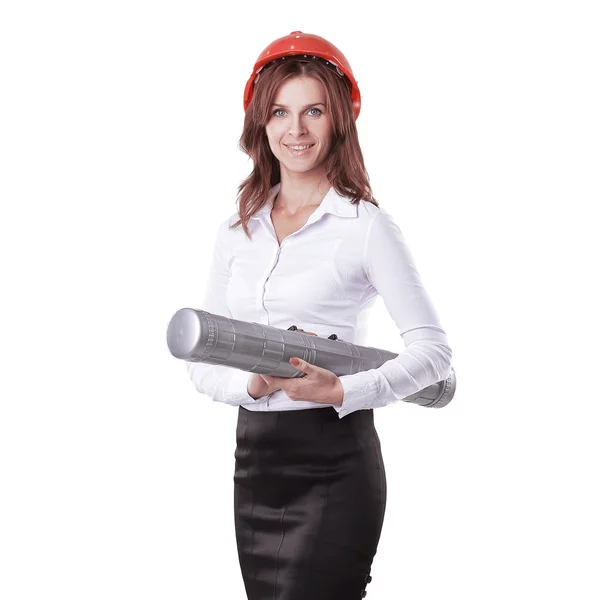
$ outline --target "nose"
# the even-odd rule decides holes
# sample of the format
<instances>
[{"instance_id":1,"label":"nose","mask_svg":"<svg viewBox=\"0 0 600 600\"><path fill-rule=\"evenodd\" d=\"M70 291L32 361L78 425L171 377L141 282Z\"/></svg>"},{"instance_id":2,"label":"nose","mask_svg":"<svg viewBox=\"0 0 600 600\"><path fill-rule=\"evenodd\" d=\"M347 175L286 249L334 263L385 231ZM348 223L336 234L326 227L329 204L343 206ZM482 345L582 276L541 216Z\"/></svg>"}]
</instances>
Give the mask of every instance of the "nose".
<instances>
[{"instance_id":1,"label":"nose","mask_svg":"<svg viewBox=\"0 0 600 600\"><path fill-rule=\"evenodd\" d=\"M292 116L290 124L289 134L294 137L300 137L306 133L306 127L301 115L295 115L297 116Z\"/></svg>"}]
</instances>

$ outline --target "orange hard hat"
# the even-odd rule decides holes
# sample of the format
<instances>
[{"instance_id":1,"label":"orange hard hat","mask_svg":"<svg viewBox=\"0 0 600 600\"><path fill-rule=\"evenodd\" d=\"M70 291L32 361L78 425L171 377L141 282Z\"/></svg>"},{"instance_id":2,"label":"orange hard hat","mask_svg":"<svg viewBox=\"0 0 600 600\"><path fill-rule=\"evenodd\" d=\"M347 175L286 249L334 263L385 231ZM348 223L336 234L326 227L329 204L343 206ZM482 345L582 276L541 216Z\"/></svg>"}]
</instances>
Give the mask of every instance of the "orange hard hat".
<instances>
[{"instance_id":1,"label":"orange hard hat","mask_svg":"<svg viewBox=\"0 0 600 600\"><path fill-rule=\"evenodd\" d=\"M255 63L252 73L246 84L244 92L244 111L246 111L253 95L253 89L254 83L263 67L272 61L287 56L302 55L319 57L327 61L335 67L338 73L347 77L351 84L351 97L353 105L354 119L356 120L360 112L361 100L360 92L348 61L340 50L334 45L318 35L304 33L300 31L295 31L274 41L262 51Z\"/></svg>"}]
</instances>

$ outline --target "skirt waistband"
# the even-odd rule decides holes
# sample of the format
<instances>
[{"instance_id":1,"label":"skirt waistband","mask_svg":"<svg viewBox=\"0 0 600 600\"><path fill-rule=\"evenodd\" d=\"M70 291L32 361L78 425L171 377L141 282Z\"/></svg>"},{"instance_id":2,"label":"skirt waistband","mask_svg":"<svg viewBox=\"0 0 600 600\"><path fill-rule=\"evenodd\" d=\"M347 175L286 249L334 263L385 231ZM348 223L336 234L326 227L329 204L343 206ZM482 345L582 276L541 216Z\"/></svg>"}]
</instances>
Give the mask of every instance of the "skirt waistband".
<instances>
[{"instance_id":1,"label":"skirt waistband","mask_svg":"<svg viewBox=\"0 0 600 600\"><path fill-rule=\"evenodd\" d=\"M338 412L332 407L284 411L252 411L240 406L238 416L238 432L242 423L246 435L259 437L264 440L270 438L275 440L284 438L290 441L296 439L308 440L328 436L347 435L354 437L373 433L374 427L374 418L372 409L357 410L340 419Z\"/></svg>"}]
</instances>

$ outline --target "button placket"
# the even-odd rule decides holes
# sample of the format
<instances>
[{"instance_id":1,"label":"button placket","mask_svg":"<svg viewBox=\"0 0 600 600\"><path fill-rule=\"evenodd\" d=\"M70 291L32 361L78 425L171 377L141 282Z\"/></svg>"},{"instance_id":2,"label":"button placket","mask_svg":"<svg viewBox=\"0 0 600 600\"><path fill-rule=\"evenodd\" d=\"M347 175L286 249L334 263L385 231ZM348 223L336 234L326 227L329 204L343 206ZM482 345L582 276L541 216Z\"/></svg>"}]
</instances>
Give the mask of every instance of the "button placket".
<instances>
[{"instance_id":1,"label":"button placket","mask_svg":"<svg viewBox=\"0 0 600 600\"><path fill-rule=\"evenodd\" d=\"M267 285L276 267L279 262L280 252L280 248L278 245L274 261L263 282L261 286L260 293L260 308L264 313L268 324L270 324L269 315L268 311L265 304L265 298L267 289Z\"/></svg>"}]
</instances>

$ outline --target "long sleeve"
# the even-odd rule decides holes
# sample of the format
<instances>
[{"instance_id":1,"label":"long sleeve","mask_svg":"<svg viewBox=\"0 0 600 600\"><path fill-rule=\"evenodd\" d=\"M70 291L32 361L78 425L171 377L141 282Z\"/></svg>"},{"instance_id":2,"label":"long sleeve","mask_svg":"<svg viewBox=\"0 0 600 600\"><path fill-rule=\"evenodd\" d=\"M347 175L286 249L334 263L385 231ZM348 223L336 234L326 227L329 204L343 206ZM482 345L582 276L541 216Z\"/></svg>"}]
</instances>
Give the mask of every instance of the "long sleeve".
<instances>
[{"instance_id":1,"label":"long sleeve","mask_svg":"<svg viewBox=\"0 0 600 600\"><path fill-rule=\"evenodd\" d=\"M412 256L400 230L389 213L380 208L370 225L366 239L364 260L365 270L370 283L382 298L387 309L396 324L406 347L397 357L386 362L378 368L339 377L344 391L342 406L334 406L341 418L356 410L382 407L401 400L437 382L445 380L451 373L452 351L435 310L423 286Z\"/></svg>"},{"instance_id":2,"label":"long sleeve","mask_svg":"<svg viewBox=\"0 0 600 600\"><path fill-rule=\"evenodd\" d=\"M204 363L185 361L187 372L197 391L210 397L213 401L220 402L236 406L256 402L265 402L272 394L255 399L247 393L247 386L251 373L231 367ZM229 223L229 219L222 223L218 230L212 256L208 282L201 309L211 313L232 318L226 299L226 292L229 280L229 272L226 248L226 236Z\"/></svg>"}]
</instances>

